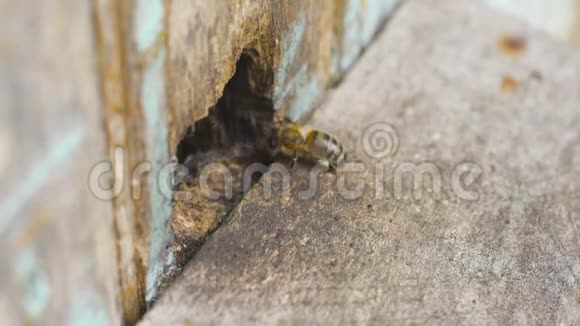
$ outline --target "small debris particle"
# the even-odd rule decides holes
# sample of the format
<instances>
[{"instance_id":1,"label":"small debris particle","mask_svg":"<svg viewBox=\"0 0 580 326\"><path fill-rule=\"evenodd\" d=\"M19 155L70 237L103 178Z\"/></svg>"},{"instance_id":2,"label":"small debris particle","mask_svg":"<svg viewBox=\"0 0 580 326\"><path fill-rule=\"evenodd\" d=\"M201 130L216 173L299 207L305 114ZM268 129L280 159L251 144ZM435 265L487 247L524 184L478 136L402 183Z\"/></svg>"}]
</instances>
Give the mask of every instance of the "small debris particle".
<instances>
[{"instance_id":1,"label":"small debris particle","mask_svg":"<svg viewBox=\"0 0 580 326\"><path fill-rule=\"evenodd\" d=\"M501 86L502 91L506 92L507 93L514 93L519 87L519 81L512 76L508 75L504 77L502 81Z\"/></svg>"},{"instance_id":2,"label":"small debris particle","mask_svg":"<svg viewBox=\"0 0 580 326\"><path fill-rule=\"evenodd\" d=\"M527 42L525 38L521 36L518 36L509 34L505 34L498 40L498 47L505 55L510 56L517 56L523 54L527 48Z\"/></svg>"},{"instance_id":3,"label":"small debris particle","mask_svg":"<svg viewBox=\"0 0 580 326\"><path fill-rule=\"evenodd\" d=\"M580 292L576 294L576 300L579 305L580 303Z\"/></svg>"},{"instance_id":4,"label":"small debris particle","mask_svg":"<svg viewBox=\"0 0 580 326\"><path fill-rule=\"evenodd\" d=\"M278 230L275 235L274 240L278 242L282 242L283 240L287 238L287 234L285 232Z\"/></svg>"},{"instance_id":5,"label":"small debris particle","mask_svg":"<svg viewBox=\"0 0 580 326\"><path fill-rule=\"evenodd\" d=\"M267 234L263 236L263 240L269 240L276 239L278 237L279 233L278 231L274 231L274 232Z\"/></svg>"},{"instance_id":6,"label":"small debris particle","mask_svg":"<svg viewBox=\"0 0 580 326\"><path fill-rule=\"evenodd\" d=\"M531 72L530 77L538 81L542 81L543 80L543 76L541 72L537 70L535 70Z\"/></svg>"},{"instance_id":7,"label":"small debris particle","mask_svg":"<svg viewBox=\"0 0 580 326\"><path fill-rule=\"evenodd\" d=\"M349 245L350 248L354 248L355 245L354 242L351 242Z\"/></svg>"}]
</instances>

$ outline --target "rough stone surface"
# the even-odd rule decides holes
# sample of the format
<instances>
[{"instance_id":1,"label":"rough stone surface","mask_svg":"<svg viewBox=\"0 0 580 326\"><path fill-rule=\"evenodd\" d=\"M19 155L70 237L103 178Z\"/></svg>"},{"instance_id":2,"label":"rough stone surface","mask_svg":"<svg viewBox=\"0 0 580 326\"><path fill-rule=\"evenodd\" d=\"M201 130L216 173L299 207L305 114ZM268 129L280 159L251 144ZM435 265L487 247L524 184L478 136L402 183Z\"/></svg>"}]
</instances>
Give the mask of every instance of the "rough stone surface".
<instances>
[{"instance_id":1,"label":"rough stone surface","mask_svg":"<svg viewBox=\"0 0 580 326\"><path fill-rule=\"evenodd\" d=\"M448 0L432 5L431 1L407 1L384 32L369 49L359 64L312 117L310 126L333 133L342 141L353 158L367 165L367 173L339 172L338 181L346 179L350 187L363 180L366 189L358 199L344 199L335 175L328 173L320 175L318 191L311 199L300 199L300 193L309 183L307 164L293 170L289 196L282 193L279 174L273 174L275 192L269 200L261 194L269 175L265 176L232 213L232 222L215 232L175 282L142 321L142 325L175 324L346 324L350 323L387 324L468 324L472 325L539 324L577 325L580 321L580 249L577 226L580 221L580 57L577 49L558 43L520 23L471 1ZM397 131L398 151L377 161L365 153L361 141L365 129L377 121L386 121ZM412 165L441 175L441 195L437 194L436 181L424 183L423 196L411 195L409 177L399 182L402 170ZM469 181L450 177L468 162L483 172L470 187ZM507 55L499 46L508 34L517 36L520 53ZM376 164L384 165L384 196L377 196ZM467 199L457 186L479 194L476 199Z\"/></svg>"}]
</instances>

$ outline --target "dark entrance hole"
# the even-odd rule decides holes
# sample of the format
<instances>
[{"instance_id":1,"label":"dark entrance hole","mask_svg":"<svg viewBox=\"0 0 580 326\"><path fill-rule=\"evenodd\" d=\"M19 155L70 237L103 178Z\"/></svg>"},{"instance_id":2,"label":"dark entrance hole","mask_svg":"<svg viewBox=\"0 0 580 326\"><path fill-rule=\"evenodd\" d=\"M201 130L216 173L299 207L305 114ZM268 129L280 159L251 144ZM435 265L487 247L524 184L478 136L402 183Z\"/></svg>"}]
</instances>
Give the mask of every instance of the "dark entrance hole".
<instances>
[{"instance_id":1,"label":"dark entrance hole","mask_svg":"<svg viewBox=\"0 0 580 326\"><path fill-rule=\"evenodd\" d=\"M187 167L189 174L175 189L188 195L188 201L174 200L174 212L172 222L174 234L174 252L178 270L195 254L209 233L216 229L242 198L243 194L243 172L248 165L255 163L270 164L273 160L272 138L275 133L275 114L272 101L266 95L272 88L272 73L259 70L249 54L243 54L237 64L235 74L225 87L221 98L214 107L210 108L208 116L190 127L187 134L178 145L176 155L179 162ZM219 163L228 170L232 177L232 196L225 196L225 179L222 172L206 174L209 188L221 195L216 199L210 199L200 186L200 174L207 173L210 166L216 166L212 163ZM260 179L258 174L253 181Z\"/></svg>"}]
</instances>

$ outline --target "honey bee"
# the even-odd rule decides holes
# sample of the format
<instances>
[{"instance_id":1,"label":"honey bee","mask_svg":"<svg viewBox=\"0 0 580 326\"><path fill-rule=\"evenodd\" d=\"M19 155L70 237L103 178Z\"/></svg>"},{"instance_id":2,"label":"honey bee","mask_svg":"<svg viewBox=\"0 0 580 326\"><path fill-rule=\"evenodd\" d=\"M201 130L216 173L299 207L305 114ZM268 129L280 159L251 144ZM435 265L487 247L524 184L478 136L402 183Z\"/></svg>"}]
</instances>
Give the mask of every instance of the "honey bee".
<instances>
[{"instance_id":1,"label":"honey bee","mask_svg":"<svg viewBox=\"0 0 580 326\"><path fill-rule=\"evenodd\" d=\"M277 151L286 156L292 157L292 161L290 167L293 168L297 162L298 158L302 157L329 167L335 171L340 164L347 159L347 154L336 138L322 131L316 130L310 130L304 138L304 131L299 125L292 123L287 123L278 130L275 142Z\"/></svg>"}]
</instances>

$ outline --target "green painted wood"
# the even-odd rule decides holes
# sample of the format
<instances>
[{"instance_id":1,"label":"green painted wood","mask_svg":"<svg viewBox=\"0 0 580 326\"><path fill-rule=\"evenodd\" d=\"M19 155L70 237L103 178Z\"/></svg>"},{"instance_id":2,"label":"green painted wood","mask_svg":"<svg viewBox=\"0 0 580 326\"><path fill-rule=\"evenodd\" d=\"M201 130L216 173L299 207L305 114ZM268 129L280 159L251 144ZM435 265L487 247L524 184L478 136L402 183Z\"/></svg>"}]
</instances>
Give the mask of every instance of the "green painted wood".
<instances>
[{"instance_id":1,"label":"green painted wood","mask_svg":"<svg viewBox=\"0 0 580 326\"><path fill-rule=\"evenodd\" d=\"M0 143L0 239L0 262L3 267L0 273L0 308L4 325L35 324L106 325L119 323L121 313L118 301L116 253L110 203L100 201L91 194L87 183L88 173L94 163L108 158L97 74L97 58L93 42L92 9L88 2L66 1L3 1L0 6L2 20L0 34L0 128L2 135Z\"/></svg>"}]
</instances>

